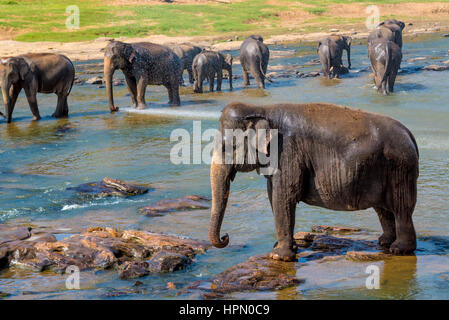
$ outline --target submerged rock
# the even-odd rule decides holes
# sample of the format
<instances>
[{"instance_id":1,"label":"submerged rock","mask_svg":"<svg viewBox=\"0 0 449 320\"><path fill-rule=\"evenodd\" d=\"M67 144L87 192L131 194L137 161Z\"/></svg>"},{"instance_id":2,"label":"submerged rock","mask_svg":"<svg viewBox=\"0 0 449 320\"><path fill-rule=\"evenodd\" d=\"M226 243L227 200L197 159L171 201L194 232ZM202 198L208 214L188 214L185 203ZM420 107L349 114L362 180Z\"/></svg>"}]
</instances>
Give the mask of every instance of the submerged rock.
<instances>
[{"instance_id":1,"label":"submerged rock","mask_svg":"<svg viewBox=\"0 0 449 320\"><path fill-rule=\"evenodd\" d=\"M429 65L424 67L424 70L431 71L442 71L449 70L449 66L435 65Z\"/></svg>"},{"instance_id":2,"label":"submerged rock","mask_svg":"<svg viewBox=\"0 0 449 320\"><path fill-rule=\"evenodd\" d=\"M315 225L313 226L312 227L312 232L321 233L325 232L332 233L349 233L360 232L361 230L360 228L344 227L333 226L323 225Z\"/></svg>"},{"instance_id":3,"label":"submerged rock","mask_svg":"<svg viewBox=\"0 0 449 320\"><path fill-rule=\"evenodd\" d=\"M354 261L377 261L386 259L391 257L393 255L381 252L377 252L353 251L348 251L346 254L346 259Z\"/></svg>"},{"instance_id":4,"label":"submerged rock","mask_svg":"<svg viewBox=\"0 0 449 320\"><path fill-rule=\"evenodd\" d=\"M85 183L75 187L67 188L67 190L73 190L77 192L85 195L89 195L99 197L118 196L125 197L139 195L146 193L150 190L148 187L130 184L123 181L106 177L102 181L98 182Z\"/></svg>"},{"instance_id":5,"label":"submerged rock","mask_svg":"<svg viewBox=\"0 0 449 320\"><path fill-rule=\"evenodd\" d=\"M149 269L153 272L157 273L162 272L172 272L183 269L193 261L186 256L178 253L167 251L162 251L152 256L149 262Z\"/></svg>"},{"instance_id":6,"label":"submerged rock","mask_svg":"<svg viewBox=\"0 0 449 320\"><path fill-rule=\"evenodd\" d=\"M191 195L175 199L161 200L153 205L147 206L139 209L139 212L148 216L161 216L166 213L184 210L202 209L206 209L210 207L209 203L210 199L203 197L195 195Z\"/></svg>"},{"instance_id":7,"label":"submerged rock","mask_svg":"<svg viewBox=\"0 0 449 320\"><path fill-rule=\"evenodd\" d=\"M43 241L18 240L4 243L0 246L0 252L3 257L4 267L14 266L39 271L50 269L56 272L64 272L68 266L77 266L81 270L118 268L121 278L125 279L143 276L153 272L172 272L180 269L187 265L196 254L203 253L208 249L208 243L174 236L143 231L133 230L122 231L109 228L97 228L88 229L85 233L73 235L60 241L47 242Z\"/></svg>"},{"instance_id":8,"label":"submerged rock","mask_svg":"<svg viewBox=\"0 0 449 320\"><path fill-rule=\"evenodd\" d=\"M226 293L250 290L277 290L298 285L304 281L295 277L295 269L296 263L276 261L268 257L268 255L258 255L250 258L244 262L236 265L219 274L213 281L211 287L211 291L221 293Z\"/></svg>"}]
</instances>

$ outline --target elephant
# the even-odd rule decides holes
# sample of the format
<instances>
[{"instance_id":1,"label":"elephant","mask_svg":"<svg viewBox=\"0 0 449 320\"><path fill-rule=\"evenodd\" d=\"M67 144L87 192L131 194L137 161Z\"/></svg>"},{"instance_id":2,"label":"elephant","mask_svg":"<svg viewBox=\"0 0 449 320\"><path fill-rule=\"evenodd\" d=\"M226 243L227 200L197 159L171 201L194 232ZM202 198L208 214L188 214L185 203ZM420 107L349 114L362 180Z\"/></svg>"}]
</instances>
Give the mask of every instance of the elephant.
<instances>
[{"instance_id":1,"label":"elephant","mask_svg":"<svg viewBox=\"0 0 449 320\"><path fill-rule=\"evenodd\" d=\"M323 75L328 78L337 77L341 74L347 73L351 66L350 54L352 37L337 35L332 35L328 37L319 41L317 51L322 67ZM342 60L342 55L344 49L347 53L348 64L348 68L344 67Z\"/></svg>"},{"instance_id":2,"label":"elephant","mask_svg":"<svg viewBox=\"0 0 449 320\"><path fill-rule=\"evenodd\" d=\"M56 109L52 116L58 118L67 117L69 112L67 100L72 88L75 77L75 69L70 59L64 55L49 53L31 53L13 57L3 58L0 61L0 82L5 108L6 120L9 124L12 120L12 114L20 91L24 89L33 116L33 120L37 120L41 119L36 98L37 93L55 93L58 97Z\"/></svg>"},{"instance_id":3,"label":"elephant","mask_svg":"<svg viewBox=\"0 0 449 320\"><path fill-rule=\"evenodd\" d=\"M210 92L213 92L214 88L214 80L216 74L217 76L217 91L221 91L222 77L223 79L222 72L223 69L227 70L229 74L229 78L230 90L233 90L232 83L232 67L233 59L230 54L224 54L217 52L213 51L203 50L200 54L196 55L193 61L192 67L194 76L194 92L199 93L203 93L203 82L206 78L208 80L210 88Z\"/></svg>"},{"instance_id":4,"label":"elephant","mask_svg":"<svg viewBox=\"0 0 449 320\"><path fill-rule=\"evenodd\" d=\"M402 60L402 52L400 46L393 42L383 38L379 38L374 40L369 44L368 51L371 64L374 76L375 85L382 95L387 95L388 92L393 92L395 80Z\"/></svg>"},{"instance_id":5,"label":"elephant","mask_svg":"<svg viewBox=\"0 0 449 320\"><path fill-rule=\"evenodd\" d=\"M392 41L398 45L402 50L402 31L405 27L405 24L401 21L394 19L391 20L387 20L379 24L376 29L372 31L369 35L368 40L368 45L376 39L380 38L384 38L388 40Z\"/></svg>"},{"instance_id":6,"label":"elephant","mask_svg":"<svg viewBox=\"0 0 449 320\"><path fill-rule=\"evenodd\" d=\"M383 231L378 244L395 254L411 254L416 248L416 236L412 218L417 196L417 180L419 173L419 152L414 136L402 123L386 116L327 103L284 104L257 106L233 101L223 109L219 122L219 129L215 140L210 171L212 203L208 237L212 245L218 248L225 248L229 242L228 233L220 238L220 231L230 191L230 185L237 173L256 170L264 175L267 181L267 192L273 213L277 242L270 255L274 260L295 261L295 249L293 237L296 205L300 202L333 210L350 211L372 208L377 212ZM251 149L249 143L238 149L234 142L239 132L249 140L249 131L257 131L258 136L261 129L262 143ZM249 161L250 149L257 155L254 161ZM274 142L278 147L273 151L271 146ZM271 157L269 163L264 160L267 156ZM228 161L221 161L229 155ZM274 170L266 170L268 165Z\"/></svg>"},{"instance_id":7,"label":"elephant","mask_svg":"<svg viewBox=\"0 0 449 320\"><path fill-rule=\"evenodd\" d=\"M263 38L258 35L251 35L243 42L240 48L240 61L242 68L243 74L244 86L246 87L250 84L248 72L250 72L255 79L259 88L265 88L265 79L272 82L269 78L266 78L266 75L269 58L270 55L268 47L263 43Z\"/></svg>"},{"instance_id":8,"label":"elephant","mask_svg":"<svg viewBox=\"0 0 449 320\"><path fill-rule=\"evenodd\" d=\"M145 93L147 85L162 85L167 88L169 97L169 104L179 106L180 104L179 89L181 73L181 62L177 55L168 47L148 42L143 42L130 44L118 41L111 41L104 50L104 73L109 104L110 111L112 112L120 110L114 104L112 84L112 78L116 69L120 69L123 73L125 77L125 81L131 96L133 107L140 109L146 109L145 97Z\"/></svg>"},{"instance_id":9,"label":"elephant","mask_svg":"<svg viewBox=\"0 0 449 320\"><path fill-rule=\"evenodd\" d=\"M194 82L192 67L194 57L202 51L201 47L184 44L169 46L179 58L181 61L181 68L182 72L187 69L189 77L189 81L192 85ZM184 82L181 72L181 84L185 83Z\"/></svg>"}]
</instances>

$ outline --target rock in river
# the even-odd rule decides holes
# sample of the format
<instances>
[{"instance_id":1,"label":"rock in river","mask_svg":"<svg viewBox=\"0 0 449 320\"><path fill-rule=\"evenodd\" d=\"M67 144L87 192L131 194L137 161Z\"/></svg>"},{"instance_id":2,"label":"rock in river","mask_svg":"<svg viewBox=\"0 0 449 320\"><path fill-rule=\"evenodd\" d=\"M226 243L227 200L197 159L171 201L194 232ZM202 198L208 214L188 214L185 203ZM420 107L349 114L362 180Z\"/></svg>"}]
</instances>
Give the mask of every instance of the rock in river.
<instances>
[{"instance_id":1,"label":"rock in river","mask_svg":"<svg viewBox=\"0 0 449 320\"><path fill-rule=\"evenodd\" d=\"M76 187L67 188L67 190L73 190L84 195L89 195L98 197L117 196L125 197L130 196L140 195L148 192L149 188L148 187L130 184L120 180L107 177L99 182L94 182L82 184Z\"/></svg>"},{"instance_id":2,"label":"rock in river","mask_svg":"<svg viewBox=\"0 0 449 320\"><path fill-rule=\"evenodd\" d=\"M206 209L210 207L209 205L210 199L203 197L195 195L191 195L176 199L172 199L162 200L158 202L153 205L147 206L139 209L139 212L144 214L147 216L161 216L166 213L184 210L201 209Z\"/></svg>"},{"instance_id":3,"label":"rock in river","mask_svg":"<svg viewBox=\"0 0 449 320\"><path fill-rule=\"evenodd\" d=\"M89 229L85 232L73 235L60 241L31 241L27 239L10 240L10 236L4 237L0 234L0 251L3 262L2 267L14 266L38 271L51 270L58 272L64 272L67 267L75 265L82 270L91 269L108 269L112 268L120 270L120 278L132 278L145 275L154 272L171 272L181 269L192 261L191 259L197 254L205 252L210 244L205 242L182 238L170 235L134 230L118 230L110 228L102 228L98 227Z\"/></svg>"}]
</instances>

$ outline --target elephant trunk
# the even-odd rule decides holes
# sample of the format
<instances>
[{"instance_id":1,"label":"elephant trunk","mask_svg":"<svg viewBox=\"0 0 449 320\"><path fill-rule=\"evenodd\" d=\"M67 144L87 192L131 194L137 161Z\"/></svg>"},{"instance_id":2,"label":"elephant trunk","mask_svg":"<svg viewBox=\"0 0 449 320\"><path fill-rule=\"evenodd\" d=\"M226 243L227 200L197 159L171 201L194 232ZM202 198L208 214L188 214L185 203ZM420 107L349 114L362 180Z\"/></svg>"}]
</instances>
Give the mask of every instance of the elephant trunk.
<instances>
[{"instance_id":1,"label":"elephant trunk","mask_svg":"<svg viewBox=\"0 0 449 320\"><path fill-rule=\"evenodd\" d=\"M229 236L226 234L220 238L220 231L226 207L229 195L231 175L232 171L232 165L212 163L210 172L211 178L212 200L212 205L209 229L209 239L212 245L218 248L223 248L227 246L229 242Z\"/></svg>"},{"instance_id":2,"label":"elephant trunk","mask_svg":"<svg viewBox=\"0 0 449 320\"><path fill-rule=\"evenodd\" d=\"M118 111L118 108L115 108L114 104L113 93L112 83L112 79L115 69L115 68L110 58L105 58L104 61L104 73L106 85L106 87L108 99L110 111L113 112Z\"/></svg>"},{"instance_id":3,"label":"elephant trunk","mask_svg":"<svg viewBox=\"0 0 449 320\"><path fill-rule=\"evenodd\" d=\"M5 111L6 117L7 122L10 123L12 119L12 113L13 109L11 105L11 100L9 94L9 86L6 85L2 85L1 89L2 93Z\"/></svg>"}]
</instances>

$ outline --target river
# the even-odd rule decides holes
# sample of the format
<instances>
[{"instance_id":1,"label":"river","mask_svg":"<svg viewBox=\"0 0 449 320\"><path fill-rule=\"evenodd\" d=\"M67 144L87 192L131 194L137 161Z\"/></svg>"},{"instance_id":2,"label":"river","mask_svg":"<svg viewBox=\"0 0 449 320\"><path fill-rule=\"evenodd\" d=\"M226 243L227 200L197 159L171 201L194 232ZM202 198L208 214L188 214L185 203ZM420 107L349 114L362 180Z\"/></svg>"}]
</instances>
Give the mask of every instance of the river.
<instances>
[{"instance_id":1,"label":"river","mask_svg":"<svg viewBox=\"0 0 449 320\"><path fill-rule=\"evenodd\" d=\"M181 90L182 105L178 108L168 107L166 90L162 87L147 87L147 100L150 109L140 113L126 112L130 99L125 86L114 87L115 101L121 112L109 114L105 89L89 84L75 85L69 98L70 115L68 119L56 120L50 117L56 105L56 95L37 95L42 121L34 122L22 91L10 125L0 119L0 223L48 226L70 230L63 237L91 226L111 226L125 229L133 228L180 235L206 240L210 210L187 211L149 218L138 213L136 209L160 200L194 194L210 196L209 167L206 163L174 165L170 160L170 151L176 142L169 141L172 130L180 128L192 132L195 121L200 121L201 129L217 128L221 109L229 102L242 101L256 104L318 102L329 102L388 115L404 123L415 135L420 152L420 175L418 183L418 202L413 216L418 238L416 257L398 257L390 260L375 262L381 269L381 289L368 291L365 286L367 263L348 262L306 263L295 271L298 277L307 279L304 284L281 291L231 294L230 298L303 299L332 298L347 299L356 298L449 299L449 108L448 71L438 72L418 70L420 66L449 60L447 38L436 35L404 40L402 70L397 79L394 94L384 97L378 94L366 69L369 65L366 46L355 40L352 47L352 71L338 80L328 80L321 78L278 78L263 91L256 89L254 79L250 89L243 89L241 78L234 81L234 90L230 93L228 81L224 80L221 93L207 93L195 95L189 86ZM196 257L194 263L185 270L170 274L152 275L139 279L143 284L140 293L116 297L124 299L197 299L200 293L192 292L179 295L165 287L167 282L174 282L179 289L196 280L206 280L253 255L270 251L275 241L273 219L266 192L265 179L253 173L238 173L233 184L222 230L230 234L231 242L227 249L212 249ZM65 285L66 276L49 272L40 273L12 268L0 272L0 291L11 293L13 299L103 299L110 290L128 290L135 281L120 280L114 271L87 271L81 273L81 290L66 290ZM374 239L382 233L377 214L372 210L341 213L299 203L296 213L296 231L310 231L311 225L322 224L358 227L363 228L362 238ZM81 200L66 188L92 181L98 181L108 176L131 182L150 184L155 190L139 197ZM270 46L271 51L287 52L281 57L270 60L270 65L304 65L316 57L314 44L303 43L281 46ZM75 63L80 79L86 79L96 75L84 71L97 70L101 76L100 60ZM303 72L318 70L319 66L312 65L297 69ZM234 75L241 75L241 65L234 65ZM426 59L408 62L413 57L426 57Z\"/></svg>"}]
</instances>

